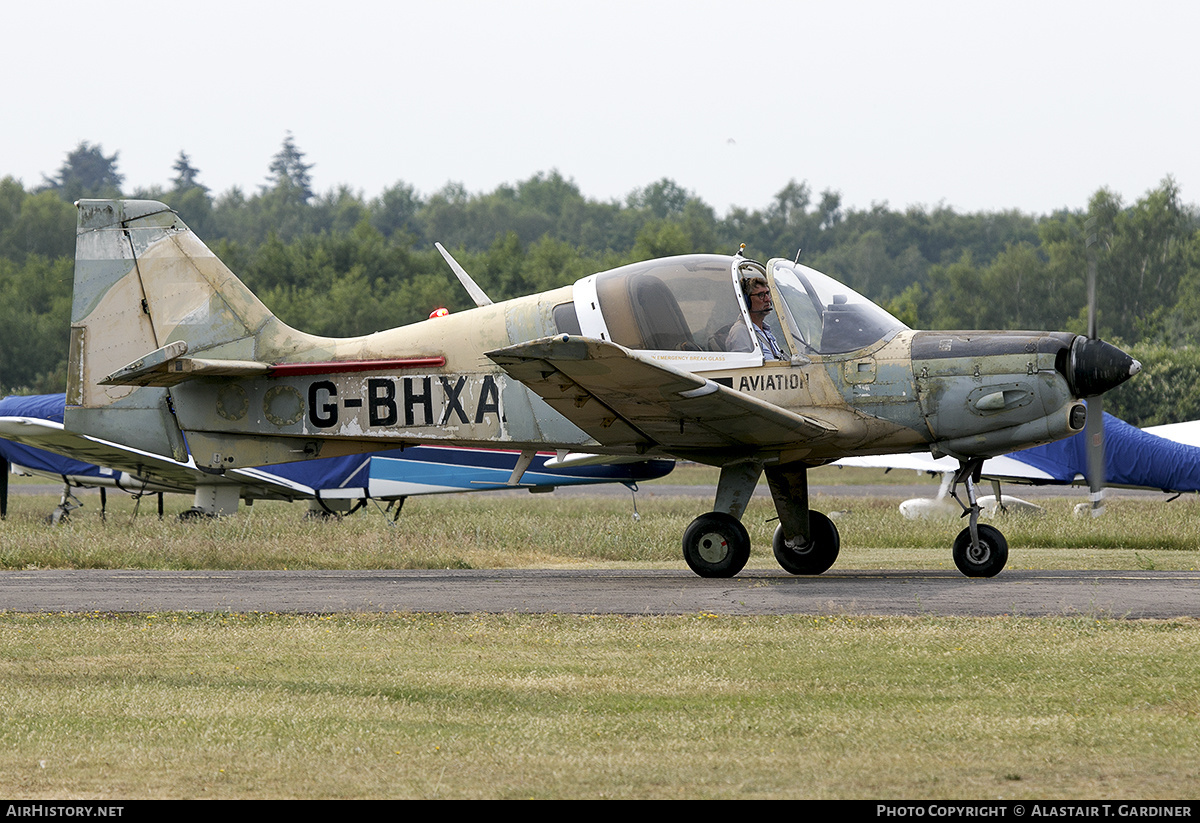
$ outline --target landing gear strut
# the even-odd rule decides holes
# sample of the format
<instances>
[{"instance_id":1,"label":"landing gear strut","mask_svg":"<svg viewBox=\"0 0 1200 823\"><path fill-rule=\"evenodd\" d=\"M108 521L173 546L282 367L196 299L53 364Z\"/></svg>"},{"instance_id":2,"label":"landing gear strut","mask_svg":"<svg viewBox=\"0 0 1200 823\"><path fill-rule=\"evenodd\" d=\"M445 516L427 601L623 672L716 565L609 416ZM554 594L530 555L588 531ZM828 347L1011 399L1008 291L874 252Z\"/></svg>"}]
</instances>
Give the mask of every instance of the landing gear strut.
<instances>
[{"instance_id":1,"label":"landing gear strut","mask_svg":"<svg viewBox=\"0 0 1200 823\"><path fill-rule=\"evenodd\" d=\"M785 571L797 575L810 575L821 574L830 568L837 559L840 548L840 537L836 526L825 514L808 509L807 467L802 465L766 468L766 475L780 522L773 539L773 550L776 560Z\"/></svg>"},{"instance_id":2,"label":"landing gear strut","mask_svg":"<svg viewBox=\"0 0 1200 823\"><path fill-rule=\"evenodd\" d=\"M993 577L1004 569L1008 556L1008 544L1002 533L993 526L978 523L978 516L981 509L977 502L976 485L980 478L983 458L976 458L968 460L960 460L960 467L954 476L949 495L963 508L963 516L969 516L969 525L960 532L953 543L953 559L959 570L968 577ZM960 482L966 486L968 503L964 504L955 493Z\"/></svg>"},{"instance_id":3,"label":"landing gear strut","mask_svg":"<svg viewBox=\"0 0 1200 823\"><path fill-rule=\"evenodd\" d=\"M749 558L750 550L750 538L740 520L762 473L762 465L755 462L729 464L722 467L718 485L714 511L696 518L689 526L683 535L683 552L685 560L693 571L702 577L732 577L742 570Z\"/></svg>"},{"instance_id":4,"label":"landing gear strut","mask_svg":"<svg viewBox=\"0 0 1200 823\"><path fill-rule=\"evenodd\" d=\"M45 519L45 522L50 525L56 526L68 519L70 512L83 507L82 502L73 494L69 483L64 483L64 488L59 503Z\"/></svg>"},{"instance_id":5,"label":"landing gear strut","mask_svg":"<svg viewBox=\"0 0 1200 823\"><path fill-rule=\"evenodd\" d=\"M764 468L759 462L728 464L722 468L714 511L696 518L689 526L683 537L683 554L690 568L702 577L730 577L739 573L749 559L750 543L748 535L740 520ZM840 540L837 528L826 515L808 509L807 466L793 464L785 467L772 466L764 469L780 521L773 540L774 555L782 568L791 574L804 575L820 574L832 566L839 554Z\"/></svg>"}]
</instances>

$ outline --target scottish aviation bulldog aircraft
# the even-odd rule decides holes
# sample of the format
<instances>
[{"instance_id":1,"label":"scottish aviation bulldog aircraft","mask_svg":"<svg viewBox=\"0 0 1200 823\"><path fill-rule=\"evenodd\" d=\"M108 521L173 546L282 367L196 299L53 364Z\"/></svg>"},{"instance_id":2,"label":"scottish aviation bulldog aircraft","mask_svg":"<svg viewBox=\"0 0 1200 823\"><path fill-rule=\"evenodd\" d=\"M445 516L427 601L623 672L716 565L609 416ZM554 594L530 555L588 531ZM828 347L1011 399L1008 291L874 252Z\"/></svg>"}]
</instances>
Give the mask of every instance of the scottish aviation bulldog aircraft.
<instances>
[{"instance_id":1,"label":"scottish aviation bulldog aircraft","mask_svg":"<svg viewBox=\"0 0 1200 823\"><path fill-rule=\"evenodd\" d=\"M181 517L211 516L236 513L240 500L308 500L311 513L340 514L352 511L371 500L388 502L398 518L404 501L411 496L521 488L533 492L549 492L560 486L620 483L634 491L638 482L665 476L675 467L673 461L660 459L595 463L557 468L555 453L537 454L517 483L512 476L522 453L510 450L452 448L421 446L263 467L230 470L218 475L201 471L190 457L186 462L71 432L63 426L65 398L61 395L11 396L0 399L0 519L7 513L7 474L10 464L25 473L63 481L63 497L48 519L55 523L80 504L72 489L100 488L103 511L105 489L117 489L136 496L158 494L162 514L162 493L193 494L194 504Z\"/></svg>"},{"instance_id":2,"label":"scottish aviation bulldog aircraft","mask_svg":"<svg viewBox=\"0 0 1200 823\"><path fill-rule=\"evenodd\" d=\"M820 574L837 559L841 538L830 519L808 508L807 469L851 455L927 451L959 460L955 485L966 484L969 524L955 540L954 561L969 576L994 576L1007 562L1007 545L999 531L979 522L974 477L984 458L1069 435L1085 427L1084 398L1112 389L1138 370L1138 363L1108 343L1061 332L915 332L845 286L807 267L777 258L764 265L741 256L693 255L642 262L585 277L573 285L361 337L338 339L309 336L278 321L165 204L149 201L80 200L66 421L69 429L162 453L185 455L184 434L199 467L214 472L423 443L519 449L526 464L538 449L559 449L567 466L576 454L687 458L721 468L714 511L696 518L683 534L683 558L700 576L731 577L747 563L751 544L740 519L760 476L765 473L780 520L772 546L780 566L794 574ZM776 311L782 359L766 360L751 321L763 314L761 285L750 298L743 285L764 284Z\"/></svg>"}]
</instances>

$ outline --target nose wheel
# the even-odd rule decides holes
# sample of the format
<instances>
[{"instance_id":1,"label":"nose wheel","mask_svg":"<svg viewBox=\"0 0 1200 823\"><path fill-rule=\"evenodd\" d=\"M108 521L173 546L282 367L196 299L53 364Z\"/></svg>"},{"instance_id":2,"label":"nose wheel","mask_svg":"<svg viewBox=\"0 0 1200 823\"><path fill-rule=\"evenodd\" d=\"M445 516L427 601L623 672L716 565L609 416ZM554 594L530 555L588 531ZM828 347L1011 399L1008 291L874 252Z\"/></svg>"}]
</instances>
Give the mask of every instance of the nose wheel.
<instances>
[{"instance_id":1,"label":"nose wheel","mask_svg":"<svg viewBox=\"0 0 1200 823\"><path fill-rule=\"evenodd\" d=\"M959 570L968 577L994 577L1005 567L1008 556L1008 544L1002 533L994 527L987 524L976 524L978 540L973 541L970 527L963 529L953 543L953 559Z\"/></svg>"},{"instance_id":2,"label":"nose wheel","mask_svg":"<svg viewBox=\"0 0 1200 823\"><path fill-rule=\"evenodd\" d=\"M969 516L969 526L961 531L954 541L952 553L955 564L962 573L969 577L993 577L1003 570L1008 560L1008 544L1002 533L991 525L978 523L978 516L981 509L977 501L975 485L978 481L983 459L963 460L951 486L950 495L964 510L964 516ZM963 504L956 494L956 488L960 482L966 485L968 504Z\"/></svg>"}]
</instances>

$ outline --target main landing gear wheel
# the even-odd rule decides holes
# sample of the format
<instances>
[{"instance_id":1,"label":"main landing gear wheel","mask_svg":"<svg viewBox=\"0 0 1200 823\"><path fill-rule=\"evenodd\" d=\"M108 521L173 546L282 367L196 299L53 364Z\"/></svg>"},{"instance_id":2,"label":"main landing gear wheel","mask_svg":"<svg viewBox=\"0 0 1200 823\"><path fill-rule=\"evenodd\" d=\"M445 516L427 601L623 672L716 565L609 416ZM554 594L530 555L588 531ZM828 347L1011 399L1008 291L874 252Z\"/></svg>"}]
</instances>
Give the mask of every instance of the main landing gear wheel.
<instances>
[{"instance_id":1,"label":"main landing gear wheel","mask_svg":"<svg viewBox=\"0 0 1200 823\"><path fill-rule=\"evenodd\" d=\"M750 556L750 539L745 527L732 515L719 512L712 512L696 518L687 528L683 537L683 552L685 561L698 576L711 578L732 577L742 570Z\"/></svg>"},{"instance_id":2,"label":"main landing gear wheel","mask_svg":"<svg viewBox=\"0 0 1200 823\"><path fill-rule=\"evenodd\" d=\"M1008 544L1002 533L994 527L986 524L977 524L979 547L973 547L969 527L962 530L954 541L953 548L953 559L959 570L968 577L993 577L1004 569L1008 556Z\"/></svg>"},{"instance_id":3,"label":"main landing gear wheel","mask_svg":"<svg viewBox=\"0 0 1200 823\"><path fill-rule=\"evenodd\" d=\"M820 574L829 569L837 559L840 548L840 536L835 524L824 514L814 511L809 511L809 522L811 539L808 545L797 548L787 546L781 525L776 528L773 540L773 549L776 560L785 571L795 575L813 575Z\"/></svg>"}]
</instances>

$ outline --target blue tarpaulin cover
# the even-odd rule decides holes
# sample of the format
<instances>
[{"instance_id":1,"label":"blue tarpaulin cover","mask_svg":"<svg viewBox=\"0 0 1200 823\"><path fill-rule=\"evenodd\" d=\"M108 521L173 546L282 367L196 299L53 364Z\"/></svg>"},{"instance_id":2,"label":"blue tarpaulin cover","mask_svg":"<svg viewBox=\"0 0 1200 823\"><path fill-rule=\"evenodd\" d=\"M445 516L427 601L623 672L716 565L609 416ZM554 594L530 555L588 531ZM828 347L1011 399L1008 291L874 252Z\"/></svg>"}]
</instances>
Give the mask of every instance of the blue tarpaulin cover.
<instances>
[{"instance_id":1,"label":"blue tarpaulin cover","mask_svg":"<svg viewBox=\"0 0 1200 823\"><path fill-rule=\"evenodd\" d=\"M34 470L66 476L100 477L104 473L100 467L50 452L0 439L0 456L12 463ZM11 396L0 398L0 417L22 417L37 418L62 424L65 405L65 394L49 394L51 395Z\"/></svg>"},{"instance_id":2,"label":"blue tarpaulin cover","mask_svg":"<svg viewBox=\"0 0 1200 823\"><path fill-rule=\"evenodd\" d=\"M1200 492L1200 448L1183 444L1145 432L1105 412L1104 420L1105 485L1139 487L1178 492ZM1070 483L1078 475L1087 478L1087 440L1085 431L1071 437L1049 444L1011 453L1009 457L1047 472L1059 482Z\"/></svg>"}]
</instances>

